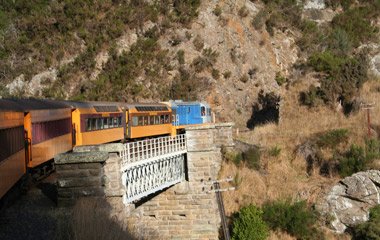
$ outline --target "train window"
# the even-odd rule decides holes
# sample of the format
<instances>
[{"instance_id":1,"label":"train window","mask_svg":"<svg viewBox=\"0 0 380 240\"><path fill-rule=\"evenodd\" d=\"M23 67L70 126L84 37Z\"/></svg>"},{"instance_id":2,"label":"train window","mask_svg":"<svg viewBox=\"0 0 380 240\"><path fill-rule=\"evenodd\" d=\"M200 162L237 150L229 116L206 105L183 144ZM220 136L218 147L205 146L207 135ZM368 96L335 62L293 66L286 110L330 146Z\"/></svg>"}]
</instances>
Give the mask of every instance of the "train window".
<instances>
[{"instance_id":1,"label":"train window","mask_svg":"<svg viewBox=\"0 0 380 240\"><path fill-rule=\"evenodd\" d=\"M114 126L113 122L113 118L108 118L109 129L110 128L117 127L115 126Z\"/></svg>"},{"instance_id":2,"label":"train window","mask_svg":"<svg viewBox=\"0 0 380 240\"><path fill-rule=\"evenodd\" d=\"M92 118L94 119L91 119L91 128L92 130L96 130L96 118Z\"/></svg>"},{"instance_id":3,"label":"train window","mask_svg":"<svg viewBox=\"0 0 380 240\"><path fill-rule=\"evenodd\" d=\"M92 130L90 123L90 119L86 119L85 123L86 129L86 131L88 131Z\"/></svg>"},{"instance_id":4,"label":"train window","mask_svg":"<svg viewBox=\"0 0 380 240\"><path fill-rule=\"evenodd\" d=\"M165 120L165 119L164 115L161 115L160 118L160 124L163 124Z\"/></svg>"},{"instance_id":5,"label":"train window","mask_svg":"<svg viewBox=\"0 0 380 240\"><path fill-rule=\"evenodd\" d=\"M122 117L118 117L118 125L121 126L122 126Z\"/></svg>"},{"instance_id":6,"label":"train window","mask_svg":"<svg viewBox=\"0 0 380 240\"><path fill-rule=\"evenodd\" d=\"M148 125L148 116L144 116L143 119L144 117L144 126Z\"/></svg>"},{"instance_id":7,"label":"train window","mask_svg":"<svg viewBox=\"0 0 380 240\"><path fill-rule=\"evenodd\" d=\"M138 117L132 117L132 126L138 126Z\"/></svg>"},{"instance_id":8,"label":"train window","mask_svg":"<svg viewBox=\"0 0 380 240\"><path fill-rule=\"evenodd\" d=\"M0 143L2 143L0 150L0 163L7 158L17 152L23 149L24 147L24 130L23 126L18 127L5 129L0 129Z\"/></svg>"},{"instance_id":9,"label":"train window","mask_svg":"<svg viewBox=\"0 0 380 240\"><path fill-rule=\"evenodd\" d=\"M165 115L165 123L170 123L169 116L170 115Z\"/></svg>"},{"instance_id":10,"label":"train window","mask_svg":"<svg viewBox=\"0 0 380 240\"><path fill-rule=\"evenodd\" d=\"M138 118L138 126L143 126L143 118L144 117L140 116Z\"/></svg>"},{"instance_id":11,"label":"train window","mask_svg":"<svg viewBox=\"0 0 380 240\"><path fill-rule=\"evenodd\" d=\"M104 129L108 129L109 127L108 118L104 118L102 119L103 121L103 127Z\"/></svg>"},{"instance_id":12,"label":"train window","mask_svg":"<svg viewBox=\"0 0 380 240\"><path fill-rule=\"evenodd\" d=\"M103 127L103 121L102 120L104 119L98 118L96 120L96 129L99 130L103 129L104 125Z\"/></svg>"},{"instance_id":13,"label":"train window","mask_svg":"<svg viewBox=\"0 0 380 240\"><path fill-rule=\"evenodd\" d=\"M155 117L154 116L150 116L149 119L149 123L150 125L154 125L155 121Z\"/></svg>"},{"instance_id":14,"label":"train window","mask_svg":"<svg viewBox=\"0 0 380 240\"><path fill-rule=\"evenodd\" d=\"M204 106L202 106L201 109L201 116L205 116L206 115L206 111Z\"/></svg>"},{"instance_id":15,"label":"train window","mask_svg":"<svg viewBox=\"0 0 380 240\"><path fill-rule=\"evenodd\" d=\"M118 120L117 116L116 118L115 116L113 119L112 117L113 122L113 126L116 127L120 126Z\"/></svg>"},{"instance_id":16,"label":"train window","mask_svg":"<svg viewBox=\"0 0 380 240\"><path fill-rule=\"evenodd\" d=\"M70 133L71 129L71 122L70 118L66 118L68 119L62 119L51 121L32 123L32 138L33 144L36 144L50 139Z\"/></svg>"},{"instance_id":17,"label":"train window","mask_svg":"<svg viewBox=\"0 0 380 240\"><path fill-rule=\"evenodd\" d=\"M155 122L155 124L160 124L160 116L154 116Z\"/></svg>"}]
</instances>

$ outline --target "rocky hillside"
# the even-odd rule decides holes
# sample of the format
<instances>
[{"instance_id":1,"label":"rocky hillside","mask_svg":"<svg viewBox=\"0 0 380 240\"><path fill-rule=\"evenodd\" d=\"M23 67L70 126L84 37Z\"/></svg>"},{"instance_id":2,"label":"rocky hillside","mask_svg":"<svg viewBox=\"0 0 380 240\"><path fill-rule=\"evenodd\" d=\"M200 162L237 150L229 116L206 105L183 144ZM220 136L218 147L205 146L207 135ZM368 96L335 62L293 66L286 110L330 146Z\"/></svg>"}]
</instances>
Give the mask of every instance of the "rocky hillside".
<instances>
[{"instance_id":1,"label":"rocky hillside","mask_svg":"<svg viewBox=\"0 0 380 240\"><path fill-rule=\"evenodd\" d=\"M379 45L373 44L379 23L378 11L368 12L376 1L361 1L352 4L351 9L356 9L363 5L364 12L356 11L352 14L357 17L367 16L360 24L371 32L362 38L353 37L349 34L360 34L352 29L340 30L347 22L347 10L339 4L313 0L302 4L295 1L201 1L197 0L179 1L105 1L35 0L31 1L12 1L1 4L0 13L1 20L0 77L0 93L3 97L14 96L86 100L141 101L164 100L176 98L205 100L212 104L220 120L237 122L241 126L245 126L252 113L252 107L257 100L259 92L280 94L286 94L288 85L298 80L314 68L308 69L308 58L320 50L339 48L348 56L357 55L359 48L369 47L373 74L379 74ZM317 76L311 75L306 80L311 83L316 82L326 73L315 64L314 69L322 73ZM345 61L331 56L315 56L316 61ZM317 41L324 34L330 34L331 41ZM332 27L334 21L338 22L336 28Z\"/></svg>"}]
</instances>

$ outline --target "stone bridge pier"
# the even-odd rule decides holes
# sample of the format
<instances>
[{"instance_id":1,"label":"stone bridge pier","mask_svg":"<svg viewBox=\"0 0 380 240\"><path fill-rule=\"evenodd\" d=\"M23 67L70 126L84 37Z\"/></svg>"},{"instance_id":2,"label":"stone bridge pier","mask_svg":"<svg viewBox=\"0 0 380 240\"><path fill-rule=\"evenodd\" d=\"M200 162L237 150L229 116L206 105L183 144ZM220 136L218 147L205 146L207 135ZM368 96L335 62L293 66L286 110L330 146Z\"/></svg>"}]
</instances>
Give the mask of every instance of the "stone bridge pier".
<instances>
[{"instance_id":1,"label":"stone bridge pier","mask_svg":"<svg viewBox=\"0 0 380 240\"><path fill-rule=\"evenodd\" d=\"M58 180L58 202L63 204L74 202L78 197L91 196L105 197L114 209L114 214L122 224L127 224L136 235L144 239L219 239L221 220L215 193L209 191L212 185L211 180L216 180L222 163L222 158L220 149L222 145L226 147L233 147L232 130L233 123L224 123L186 128L187 150L185 161L185 169L186 175L185 180L173 186L151 195L134 204L124 205L122 198L124 187L121 182L121 160L118 153L122 147L118 144L109 144L98 146L89 146L76 148L74 153L60 155L55 160L57 166ZM92 180L86 180L84 184L79 179L85 176Z\"/></svg>"}]
</instances>

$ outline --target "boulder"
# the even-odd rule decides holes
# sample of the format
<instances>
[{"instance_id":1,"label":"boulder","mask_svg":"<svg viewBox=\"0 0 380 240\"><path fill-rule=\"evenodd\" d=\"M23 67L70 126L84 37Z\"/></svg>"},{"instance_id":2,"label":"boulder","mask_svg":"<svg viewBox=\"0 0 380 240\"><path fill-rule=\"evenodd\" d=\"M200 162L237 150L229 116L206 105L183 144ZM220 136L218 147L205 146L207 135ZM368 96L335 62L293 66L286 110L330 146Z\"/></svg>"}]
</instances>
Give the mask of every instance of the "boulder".
<instances>
[{"instance_id":1,"label":"boulder","mask_svg":"<svg viewBox=\"0 0 380 240\"><path fill-rule=\"evenodd\" d=\"M364 172L359 172L343 179L333 186L330 191L317 202L316 207L320 214L330 220L331 228L337 232L342 233L349 227L351 227L368 220L369 216L369 209L380 203L380 171L376 170L371 170Z\"/></svg>"}]
</instances>

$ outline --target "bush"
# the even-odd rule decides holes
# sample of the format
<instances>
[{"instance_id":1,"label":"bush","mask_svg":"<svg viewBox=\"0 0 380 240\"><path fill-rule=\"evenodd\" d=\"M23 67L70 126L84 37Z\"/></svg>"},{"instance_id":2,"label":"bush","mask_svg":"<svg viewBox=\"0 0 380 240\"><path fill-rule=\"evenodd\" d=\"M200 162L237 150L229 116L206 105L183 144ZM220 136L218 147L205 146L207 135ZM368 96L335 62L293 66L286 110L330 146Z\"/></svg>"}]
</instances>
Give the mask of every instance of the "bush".
<instances>
[{"instance_id":1,"label":"bush","mask_svg":"<svg viewBox=\"0 0 380 240\"><path fill-rule=\"evenodd\" d=\"M309 107L314 107L320 104L321 103L323 103L324 95L324 94L320 87L316 87L312 85L313 86L310 86L309 90L305 92L301 92L300 94L300 98L299 99L301 104L305 105Z\"/></svg>"},{"instance_id":2,"label":"bush","mask_svg":"<svg viewBox=\"0 0 380 240\"><path fill-rule=\"evenodd\" d=\"M187 24L191 22L192 20L198 16L198 9L200 5L201 1L199 0L174 0L173 3L174 11L176 15L176 16L180 23Z\"/></svg>"},{"instance_id":3,"label":"bush","mask_svg":"<svg viewBox=\"0 0 380 240\"><path fill-rule=\"evenodd\" d=\"M303 201L292 203L289 201L278 201L276 202L269 202L264 204L262 208L263 212L263 219L268 225L272 230L279 230L284 231L297 238L298 239L323 239L320 234L315 227L315 225L317 220L316 213L308 208L305 201Z\"/></svg>"},{"instance_id":4,"label":"bush","mask_svg":"<svg viewBox=\"0 0 380 240\"><path fill-rule=\"evenodd\" d=\"M281 148L277 146L272 147L269 151L269 155L273 157L277 157L279 156L281 152Z\"/></svg>"},{"instance_id":5,"label":"bush","mask_svg":"<svg viewBox=\"0 0 380 240\"><path fill-rule=\"evenodd\" d=\"M356 240L360 240L364 239L373 240L380 239L380 205L378 205L369 210L371 211L370 212L369 219L367 222L360 224L353 228L353 239Z\"/></svg>"},{"instance_id":6,"label":"bush","mask_svg":"<svg viewBox=\"0 0 380 240\"><path fill-rule=\"evenodd\" d=\"M340 100L347 111L345 111L346 115L350 113L350 108L346 107L353 104L354 98L358 93L365 81L367 81L368 59L364 51L354 57L338 56L329 51L325 51L325 52L313 54L308 60L308 64L316 71L324 73L324 75L321 80L321 86L315 90L314 86L308 92L303 95L303 102L308 103L312 103L310 96L319 97L323 102L331 104L333 106L336 101ZM312 90L316 91L313 94Z\"/></svg>"},{"instance_id":7,"label":"bush","mask_svg":"<svg viewBox=\"0 0 380 240\"><path fill-rule=\"evenodd\" d=\"M281 86L288 81L287 80L284 76L282 76L280 72L277 72L275 78L275 80L279 86Z\"/></svg>"},{"instance_id":8,"label":"bush","mask_svg":"<svg viewBox=\"0 0 380 240\"><path fill-rule=\"evenodd\" d=\"M270 13L265 22L266 26L266 29L270 35L274 35L274 28L285 29L290 27L294 27L299 28L301 22L299 17L302 11L300 4L298 4L296 0L286 0L288 1L278 0L273 1L265 0L266 6L263 11Z\"/></svg>"},{"instance_id":9,"label":"bush","mask_svg":"<svg viewBox=\"0 0 380 240\"><path fill-rule=\"evenodd\" d=\"M255 147L251 147L246 151L242 153L243 160L246 164L248 168L257 170L260 169L260 162L261 154L259 149Z\"/></svg>"},{"instance_id":10,"label":"bush","mask_svg":"<svg viewBox=\"0 0 380 240\"><path fill-rule=\"evenodd\" d=\"M366 142L366 149L365 147L366 153L366 158L368 161L372 161L376 159L380 158L380 141L376 139L367 139Z\"/></svg>"},{"instance_id":11,"label":"bush","mask_svg":"<svg viewBox=\"0 0 380 240\"><path fill-rule=\"evenodd\" d=\"M184 57L185 53L184 50L178 50L177 55L177 59L179 63L179 64L183 64L185 63L185 59Z\"/></svg>"},{"instance_id":12,"label":"bush","mask_svg":"<svg viewBox=\"0 0 380 240\"><path fill-rule=\"evenodd\" d=\"M195 48L197 51L201 51L203 49L204 45L204 41L200 35L198 35L194 38L193 43L193 44Z\"/></svg>"},{"instance_id":13,"label":"bush","mask_svg":"<svg viewBox=\"0 0 380 240\"><path fill-rule=\"evenodd\" d=\"M366 6L364 7L359 7L350 9L334 17L332 21L332 25L334 29L339 28L345 31L349 39L352 43L354 47L358 47L362 43L364 43L372 40L376 40L376 34L378 33L379 29L371 24L371 19L379 15L376 8L372 6Z\"/></svg>"},{"instance_id":14,"label":"bush","mask_svg":"<svg viewBox=\"0 0 380 240\"><path fill-rule=\"evenodd\" d=\"M267 225L262 219L262 211L254 205L250 205L241 209L233 221L232 234L232 240L262 240L266 239L269 235L269 230Z\"/></svg>"},{"instance_id":15,"label":"bush","mask_svg":"<svg viewBox=\"0 0 380 240\"><path fill-rule=\"evenodd\" d=\"M346 129L335 129L330 131L329 131L319 136L317 140L317 145L320 147L326 147L334 149L335 148L341 143L344 143L348 141L349 133L350 132Z\"/></svg>"},{"instance_id":16,"label":"bush","mask_svg":"<svg viewBox=\"0 0 380 240\"><path fill-rule=\"evenodd\" d=\"M212 70L212 77L216 80L218 80L220 78L220 74L219 70L218 70L214 68Z\"/></svg>"},{"instance_id":17,"label":"bush","mask_svg":"<svg viewBox=\"0 0 380 240\"><path fill-rule=\"evenodd\" d=\"M202 56L199 56L193 60L192 65L193 68L194 66L195 71L199 73L206 69L211 69L212 67L216 62L219 55L219 54L217 51L213 50L210 48L205 48L207 49L203 49Z\"/></svg>"},{"instance_id":18,"label":"bush","mask_svg":"<svg viewBox=\"0 0 380 240\"><path fill-rule=\"evenodd\" d=\"M268 12L265 10L260 10L252 20L252 24L255 29L258 30L262 30L262 28L264 25L268 16Z\"/></svg>"},{"instance_id":19,"label":"bush","mask_svg":"<svg viewBox=\"0 0 380 240\"><path fill-rule=\"evenodd\" d=\"M242 75L244 76L241 76L239 80L244 83L248 82L249 79L247 75Z\"/></svg>"},{"instance_id":20,"label":"bush","mask_svg":"<svg viewBox=\"0 0 380 240\"><path fill-rule=\"evenodd\" d=\"M345 177L350 176L355 173L366 169L367 161L365 156L364 149L361 147L356 145L352 145L348 152L347 151L343 157L339 159L339 173L341 177Z\"/></svg>"},{"instance_id":21,"label":"bush","mask_svg":"<svg viewBox=\"0 0 380 240\"><path fill-rule=\"evenodd\" d=\"M235 151L227 151L223 152L222 150L222 152L224 159L226 159L227 162L231 162L235 164L237 166L239 166L243 159L242 154L241 152Z\"/></svg>"},{"instance_id":22,"label":"bush","mask_svg":"<svg viewBox=\"0 0 380 240\"><path fill-rule=\"evenodd\" d=\"M230 78L232 73L230 72L232 71L226 71L223 73L223 77L226 79L229 79Z\"/></svg>"},{"instance_id":23,"label":"bush","mask_svg":"<svg viewBox=\"0 0 380 240\"><path fill-rule=\"evenodd\" d=\"M243 18L248 16L249 12L246 6L244 6L240 8L238 12L239 16Z\"/></svg>"},{"instance_id":24,"label":"bush","mask_svg":"<svg viewBox=\"0 0 380 240\"><path fill-rule=\"evenodd\" d=\"M220 6L218 5L216 5L215 9L213 11L214 14L219 17L222 13L222 10Z\"/></svg>"}]
</instances>

